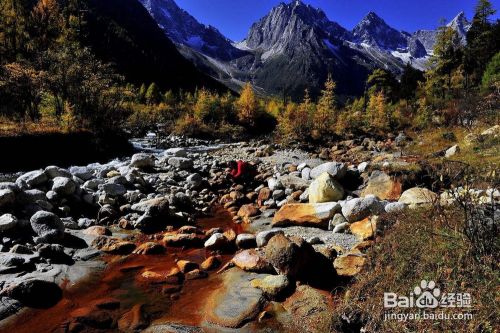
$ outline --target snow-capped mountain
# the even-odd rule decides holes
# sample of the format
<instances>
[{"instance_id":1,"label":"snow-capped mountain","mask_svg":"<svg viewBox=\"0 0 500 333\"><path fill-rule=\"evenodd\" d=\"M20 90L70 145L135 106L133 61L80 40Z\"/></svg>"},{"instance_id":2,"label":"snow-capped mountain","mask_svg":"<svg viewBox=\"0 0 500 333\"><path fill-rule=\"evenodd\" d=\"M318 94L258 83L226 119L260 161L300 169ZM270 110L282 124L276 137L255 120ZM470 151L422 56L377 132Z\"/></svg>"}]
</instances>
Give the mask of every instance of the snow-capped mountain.
<instances>
[{"instance_id":1,"label":"snow-capped mountain","mask_svg":"<svg viewBox=\"0 0 500 333\"><path fill-rule=\"evenodd\" d=\"M170 38L177 44L181 53L204 71L232 88L237 88L250 80L256 88L267 94L280 94L285 93L292 96L300 96L306 87L311 89L312 93L318 92L328 73L332 73L337 83L339 93L349 95L362 93L367 75L375 68L383 68L399 76L407 63L421 70L425 69L436 41L437 31L427 30L420 30L412 34L394 29L375 13L370 12L350 31L330 20L322 10L306 4L299 0L278 4L268 14L252 25L245 39L236 43L232 43L214 28L203 25L175 4L174 0L140 0ZM464 14L460 12L448 25L457 31L463 42L470 25Z\"/></svg>"},{"instance_id":2,"label":"snow-capped mountain","mask_svg":"<svg viewBox=\"0 0 500 333\"><path fill-rule=\"evenodd\" d=\"M392 50L403 49L407 47L408 43L407 37L401 32L391 27L381 18L373 12L369 12L354 28L353 31L354 41L358 43L363 43L373 47L377 47L383 49Z\"/></svg>"},{"instance_id":3,"label":"snow-capped mountain","mask_svg":"<svg viewBox=\"0 0 500 333\"><path fill-rule=\"evenodd\" d=\"M447 26L452 28L457 32L459 37L463 44L467 43L466 42L466 36L471 26L471 24L467 19L465 16L464 12L460 12Z\"/></svg>"},{"instance_id":4,"label":"snow-capped mountain","mask_svg":"<svg viewBox=\"0 0 500 333\"><path fill-rule=\"evenodd\" d=\"M290 39L296 39L300 42L309 35L293 35L301 30L314 30L321 31L328 39L347 40L352 37L350 33L338 24L330 21L322 10L314 8L299 1L296 1L288 5L283 3L273 8L269 14L252 25L245 41L246 47L256 50L269 50L278 46L290 43Z\"/></svg>"},{"instance_id":5,"label":"snow-capped mountain","mask_svg":"<svg viewBox=\"0 0 500 333\"><path fill-rule=\"evenodd\" d=\"M174 43L184 45L209 56L226 61L245 54L240 50L232 46L232 42L220 33L215 27L203 25L183 9L179 8L177 4L172 0L140 0L141 2L151 15Z\"/></svg>"}]
</instances>

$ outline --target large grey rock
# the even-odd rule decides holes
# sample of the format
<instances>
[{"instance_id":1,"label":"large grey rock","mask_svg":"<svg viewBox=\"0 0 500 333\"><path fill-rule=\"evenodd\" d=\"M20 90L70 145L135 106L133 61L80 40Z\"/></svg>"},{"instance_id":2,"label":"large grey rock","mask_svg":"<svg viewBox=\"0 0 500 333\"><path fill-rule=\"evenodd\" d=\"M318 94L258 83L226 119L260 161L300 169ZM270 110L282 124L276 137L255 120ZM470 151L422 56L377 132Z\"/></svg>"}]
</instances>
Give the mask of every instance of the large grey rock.
<instances>
[{"instance_id":1,"label":"large grey rock","mask_svg":"<svg viewBox=\"0 0 500 333\"><path fill-rule=\"evenodd\" d=\"M158 197L160 198L156 198L142 201L131 206L131 210L143 213L147 213L146 212L150 213L153 211L157 210L160 212L167 213L168 211L169 200L167 198L163 197Z\"/></svg>"},{"instance_id":2,"label":"large grey rock","mask_svg":"<svg viewBox=\"0 0 500 333\"><path fill-rule=\"evenodd\" d=\"M11 205L14 203L16 198L15 195L14 191L13 191L9 189L0 189L0 208Z\"/></svg>"},{"instance_id":3,"label":"large grey rock","mask_svg":"<svg viewBox=\"0 0 500 333\"><path fill-rule=\"evenodd\" d=\"M191 159L182 157L172 157L168 159L168 164L176 168L183 170L189 169L193 167L193 162Z\"/></svg>"},{"instance_id":4,"label":"large grey rock","mask_svg":"<svg viewBox=\"0 0 500 333\"><path fill-rule=\"evenodd\" d=\"M187 183L193 187L199 187L203 182L203 177L197 173L196 173L189 175L186 179Z\"/></svg>"},{"instance_id":5,"label":"large grey rock","mask_svg":"<svg viewBox=\"0 0 500 333\"><path fill-rule=\"evenodd\" d=\"M500 125L496 125L486 130L481 133L482 136L487 136L496 137L500 136Z\"/></svg>"},{"instance_id":6,"label":"large grey rock","mask_svg":"<svg viewBox=\"0 0 500 333\"><path fill-rule=\"evenodd\" d=\"M346 223L347 221L343 215L339 213L337 214L335 214L335 215L331 221L330 221L328 230L333 230L335 227L336 226L343 223Z\"/></svg>"},{"instance_id":7,"label":"large grey rock","mask_svg":"<svg viewBox=\"0 0 500 333\"><path fill-rule=\"evenodd\" d=\"M213 233L215 234L211 235L209 239L204 243L204 247L210 250L221 250L227 247L228 245L228 241L225 236L221 233Z\"/></svg>"},{"instance_id":8,"label":"large grey rock","mask_svg":"<svg viewBox=\"0 0 500 333\"><path fill-rule=\"evenodd\" d=\"M321 175L326 172L330 174L330 175L338 180L341 180L346 174L347 170L347 166L343 163L332 162L328 162L318 166L311 170L310 175L311 178L315 179L319 177Z\"/></svg>"},{"instance_id":9,"label":"large grey rock","mask_svg":"<svg viewBox=\"0 0 500 333\"><path fill-rule=\"evenodd\" d=\"M85 229L90 227L94 225L95 225L96 221L93 219L85 218L81 218L79 219L78 220L78 227L82 229Z\"/></svg>"},{"instance_id":10,"label":"large grey rock","mask_svg":"<svg viewBox=\"0 0 500 333\"><path fill-rule=\"evenodd\" d=\"M283 230L279 229L272 229L270 230L262 231L258 233L256 237L256 241L257 247L262 247L266 246L269 240L274 236L278 234L284 234Z\"/></svg>"},{"instance_id":11,"label":"large grey rock","mask_svg":"<svg viewBox=\"0 0 500 333\"><path fill-rule=\"evenodd\" d=\"M29 187L36 187L45 183L48 179L47 175L41 170L35 170L37 171L32 171L24 174L18 178L17 177L16 184L21 187L25 187L22 185L26 184Z\"/></svg>"},{"instance_id":12,"label":"large grey rock","mask_svg":"<svg viewBox=\"0 0 500 333\"><path fill-rule=\"evenodd\" d=\"M102 185L102 190L108 195L115 197L121 196L127 193L127 189L122 185L120 184L109 183Z\"/></svg>"},{"instance_id":13,"label":"large grey rock","mask_svg":"<svg viewBox=\"0 0 500 333\"><path fill-rule=\"evenodd\" d=\"M69 171L71 172L71 174L84 181L90 180L93 176L92 172L86 167L77 167L73 166L75 167L71 167Z\"/></svg>"},{"instance_id":14,"label":"large grey rock","mask_svg":"<svg viewBox=\"0 0 500 333\"><path fill-rule=\"evenodd\" d=\"M294 190L304 190L309 186L310 182L307 180L302 179L301 177L290 175L284 175L279 178L279 183L283 185L282 186L286 188L290 188ZM278 187L276 190L283 189Z\"/></svg>"},{"instance_id":15,"label":"large grey rock","mask_svg":"<svg viewBox=\"0 0 500 333\"><path fill-rule=\"evenodd\" d=\"M312 169L308 167L306 167L302 169L301 174L301 178L305 180L307 180L311 179L310 174Z\"/></svg>"},{"instance_id":16,"label":"large grey rock","mask_svg":"<svg viewBox=\"0 0 500 333\"><path fill-rule=\"evenodd\" d=\"M22 304L18 301L8 297L0 297L0 321L16 313L22 308Z\"/></svg>"},{"instance_id":17,"label":"large grey rock","mask_svg":"<svg viewBox=\"0 0 500 333\"><path fill-rule=\"evenodd\" d=\"M428 206L432 204L438 200L438 195L435 193L425 188L420 188L417 187L406 190L401 196L399 202L406 204L411 208L416 208L420 206Z\"/></svg>"},{"instance_id":18,"label":"large grey rock","mask_svg":"<svg viewBox=\"0 0 500 333\"><path fill-rule=\"evenodd\" d=\"M68 170L55 166L49 166L45 168L45 174L47 174L47 176L53 179L57 177L63 177L70 178L73 176L72 175Z\"/></svg>"},{"instance_id":19,"label":"large grey rock","mask_svg":"<svg viewBox=\"0 0 500 333\"><path fill-rule=\"evenodd\" d=\"M26 204L35 203L38 201L42 201L46 200L46 193L40 190L36 189L30 189L32 190L27 190L20 192L17 196L17 201L21 204Z\"/></svg>"},{"instance_id":20,"label":"large grey rock","mask_svg":"<svg viewBox=\"0 0 500 333\"><path fill-rule=\"evenodd\" d=\"M279 189L283 189L284 187L282 183L278 179L274 178L270 178L267 180L268 184L268 188L272 191L274 191Z\"/></svg>"},{"instance_id":21,"label":"large grey rock","mask_svg":"<svg viewBox=\"0 0 500 333\"><path fill-rule=\"evenodd\" d=\"M135 167L140 169L151 168L155 166L155 162L153 157L151 155L143 153L139 153L132 156L132 158L130 164L131 167Z\"/></svg>"},{"instance_id":22,"label":"large grey rock","mask_svg":"<svg viewBox=\"0 0 500 333\"><path fill-rule=\"evenodd\" d=\"M19 301L25 306L37 308L48 308L54 306L62 297L62 289L55 283L42 280L27 280L14 285L2 291L2 296L6 296Z\"/></svg>"},{"instance_id":23,"label":"large grey rock","mask_svg":"<svg viewBox=\"0 0 500 333\"><path fill-rule=\"evenodd\" d=\"M262 290L267 297L271 299L275 299L281 295L289 288L290 284L290 280L284 275L269 275L261 279L252 280L251 285L256 288Z\"/></svg>"},{"instance_id":24,"label":"large grey rock","mask_svg":"<svg viewBox=\"0 0 500 333\"><path fill-rule=\"evenodd\" d=\"M66 177L57 177L53 179L53 183L52 190L57 193L61 195L70 195L74 193L76 189L76 185L74 181L73 180Z\"/></svg>"},{"instance_id":25,"label":"large grey rock","mask_svg":"<svg viewBox=\"0 0 500 333\"><path fill-rule=\"evenodd\" d=\"M12 268L19 268L26 264L27 263L32 261L33 257L33 256L26 255L14 253L8 253L0 252L0 270L4 270L4 272L10 270L12 270Z\"/></svg>"},{"instance_id":26,"label":"large grey rock","mask_svg":"<svg viewBox=\"0 0 500 333\"><path fill-rule=\"evenodd\" d=\"M236 244L238 248L243 249L255 248L256 246L256 236L252 234L238 234L236 240Z\"/></svg>"},{"instance_id":27,"label":"large grey rock","mask_svg":"<svg viewBox=\"0 0 500 333\"><path fill-rule=\"evenodd\" d=\"M350 223L359 221L364 219L372 215L377 215L384 211L384 206L378 199L373 196L368 196L365 198L358 198L349 200L343 205L342 209L342 213L346 219Z\"/></svg>"},{"instance_id":28,"label":"large grey rock","mask_svg":"<svg viewBox=\"0 0 500 333\"><path fill-rule=\"evenodd\" d=\"M267 276L244 272L238 269L231 269L222 275L223 282L223 287L216 290L209 296L204 313L206 321L212 324L223 327L232 328L239 328L249 321L256 317L264 306L266 302L264 294L261 290L250 285L250 281L259 278Z\"/></svg>"},{"instance_id":29,"label":"large grey rock","mask_svg":"<svg viewBox=\"0 0 500 333\"><path fill-rule=\"evenodd\" d=\"M346 231L349 225L349 223L347 222L342 222L344 223L340 223L334 226L333 231L332 229L333 234L342 233Z\"/></svg>"},{"instance_id":30,"label":"large grey rock","mask_svg":"<svg viewBox=\"0 0 500 333\"><path fill-rule=\"evenodd\" d=\"M187 151L183 148L170 148L165 151L165 155L177 157L187 157Z\"/></svg>"},{"instance_id":31,"label":"large grey rock","mask_svg":"<svg viewBox=\"0 0 500 333\"><path fill-rule=\"evenodd\" d=\"M44 211L39 211L32 216L30 220L31 227L37 236L36 243L54 243L59 242L63 239L64 235L64 225L58 216L50 212Z\"/></svg>"},{"instance_id":32,"label":"large grey rock","mask_svg":"<svg viewBox=\"0 0 500 333\"><path fill-rule=\"evenodd\" d=\"M170 199L170 203L174 206L180 209L190 209L192 206L192 202L190 197L184 193L182 192L176 192Z\"/></svg>"},{"instance_id":33,"label":"large grey rock","mask_svg":"<svg viewBox=\"0 0 500 333\"><path fill-rule=\"evenodd\" d=\"M1 216L0 217L0 232L3 232L8 231L13 229L17 226L18 222L17 218L14 216L10 214L5 214Z\"/></svg>"},{"instance_id":34,"label":"large grey rock","mask_svg":"<svg viewBox=\"0 0 500 333\"><path fill-rule=\"evenodd\" d=\"M83 188L84 188L95 191L98 189L99 185L101 185L105 183L105 180L103 179L92 179L87 181L83 184Z\"/></svg>"},{"instance_id":35,"label":"large grey rock","mask_svg":"<svg viewBox=\"0 0 500 333\"><path fill-rule=\"evenodd\" d=\"M0 190L10 190L14 192L16 192L20 190L17 184L16 184L12 182L0 182Z\"/></svg>"},{"instance_id":36,"label":"large grey rock","mask_svg":"<svg viewBox=\"0 0 500 333\"><path fill-rule=\"evenodd\" d=\"M408 206L404 203L400 202L395 202L393 203L388 203L385 207L385 211L388 213L398 213L404 211L407 207Z\"/></svg>"}]
</instances>

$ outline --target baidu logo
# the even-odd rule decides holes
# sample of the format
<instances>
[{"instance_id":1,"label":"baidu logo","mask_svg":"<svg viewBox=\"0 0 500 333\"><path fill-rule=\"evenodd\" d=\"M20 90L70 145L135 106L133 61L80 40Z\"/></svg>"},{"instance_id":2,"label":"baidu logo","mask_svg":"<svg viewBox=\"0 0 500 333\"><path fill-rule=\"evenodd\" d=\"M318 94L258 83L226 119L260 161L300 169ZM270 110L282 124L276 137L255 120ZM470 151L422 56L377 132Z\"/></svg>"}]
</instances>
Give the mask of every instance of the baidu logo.
<instances>
[{"instance_id":1,"label":"baidu logo","mask_svg":"<svg viewBox=\"0 0 500 333\"><path fill-rule=\"evenodd\" d=\"M434 309L440 307L455 307L459 308L466 307L471 307L471 295L468 293L442 293L434 281L422 280L420 284L413 289L409 296L404 296L393 293L384 293L384 308L421 308Z\"/></svg>"}]
</instances>

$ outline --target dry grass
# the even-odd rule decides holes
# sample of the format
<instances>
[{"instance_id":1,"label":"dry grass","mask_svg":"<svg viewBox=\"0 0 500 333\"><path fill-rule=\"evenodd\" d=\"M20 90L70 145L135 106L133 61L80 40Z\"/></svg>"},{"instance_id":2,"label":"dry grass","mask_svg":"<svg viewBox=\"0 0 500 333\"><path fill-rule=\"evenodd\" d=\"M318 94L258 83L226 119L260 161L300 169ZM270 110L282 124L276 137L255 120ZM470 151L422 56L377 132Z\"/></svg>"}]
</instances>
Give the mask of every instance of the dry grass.
<instances>
[{"instance_id":1,"label":"dry grass","mask_svg":"<svg viewBox=\"0 0 500 333\"><path fill-rule=\"evenodd\" d=\"M467 144L464 139L469 132L463 128L458 127L452 128L439 128L416 133L411 133L411 136L415 138L415 142L407 149L406 153L426 157L430 163L440 163L446 160L442 157L433 157L432 154L446 149L456 144L460 146L460 153L450 158L451 160L466 163L478 174L490 174L498 169L500 165L500 138L488 138L482 142L478 142L471 145ZM483 126L476 129L473 134L479 134L483 131L492 126ZM454 140L445 139L445 133L452 133L457 138Z\"/></svg>"},{"instance_id":2,"label":"dry grass","mask_svg":"<svg viewBox=\"0 0 500 333\"><path fill-rule=\"evenodd\" d=\"M334 314L337 323L336 331L351 332L352 325L345 325L346 317L366 328L367 332L497 332L499 325L500 276L497 262L494 267L474 260L470 253L472 247L467 238L461 233L463 221L460 210L456 210L451 214L456 218L451 221L443 222L434 211L413 211L387 219L393 225L369 252L369 264L348 289ZM435 281L443 292L471 293L472 299L472 307L468 312L473 314L473 320L418 320L402 322L393 320L384 321L383 292L392 292L402 295L408 295L423 279ZM455 313L464 309L452 308L444 308L445 313ZM397 313L413 312L417 310L402 309L393 311Z\"/></svg>"},{"instance_id":3,"label":"dry grass","mask_svg":"<svg viewBox=\"0 0 500 333\"><path fill-rule=\"evenodd\" d=\"M68 133L78 132L82 130L70 129L59 121L55 119L48 117L44 117L39 121L35 122L31 121L15 122L17 121L8 120L4 118L0 118L0 136L13 136L45 134Z\"/></svg>"}]
</instances>

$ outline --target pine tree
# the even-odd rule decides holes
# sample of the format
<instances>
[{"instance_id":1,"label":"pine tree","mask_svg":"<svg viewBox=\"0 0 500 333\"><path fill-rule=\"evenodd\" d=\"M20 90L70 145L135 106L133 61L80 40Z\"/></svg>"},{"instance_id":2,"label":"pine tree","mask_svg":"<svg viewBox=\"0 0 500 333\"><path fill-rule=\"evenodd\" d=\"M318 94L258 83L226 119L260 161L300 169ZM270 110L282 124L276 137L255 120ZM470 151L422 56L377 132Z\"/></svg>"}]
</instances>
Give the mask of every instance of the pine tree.
<instances>
[{"instance_id":1,"label":"pine tree","mask_svg":"<svg viewBox=\"0 0 500 333\"><path fill-rule=\"evenodd\" d=\"M336 84L333 80L331 75L329 73L324 89L321 93L316 109L314 113L313 121L314 137L319 138L328 134L332 130L332 126L336 123L337 119L336 108L336 99L335 94Z\"/></svg>"},{"instance_id":2,"label":"pine tree","mask_svg":"<svg viewBox=\"0 0 500 333\"><path fill-rule=\"evenodd\" d=\"M176 98L172 90L167 90L164 95L164 100L167 105L172 106L176 103Z\"/></svg>"},{"instance_id":3,"label":"pine tree","mask_svg":"<svg viewBox=\"0 0 500 333\"><path fill-rule=\"evenodd\" d=\"M386 98L383 91L379 91L372 94L370 97L367 109L367 114L369 119L370 127L377 130L384 131L389 129L390 119L389 106L387 105Z\"/></svg>"},{"instance_id":4,"label":"pine tree","mask_svg":"<svg viewBox=\"0 0 500 333\"><path fill-rule=\"evenodd\" d=\"M148 88L146 93L145 96L146 103L150 105L159 104L162 100L162 96L159 87L153 82Z\"/></svg>"},{"instance_id":5,"label":"pine tree","mask_svg":"<svg viewBox=\"0 0 500 333\"><path fill-rule=\"evenodd\" d=\"M382 92L387 96L392 99L396 99L397 82L394 76L389 72L385 70L381 69L375 69L368 78L367 81L368 94L371 95L375 93Z\"/></svg>"},{"instance_id":6,"label":"pine tree","mask_svg":"<svg viewBox=\"0 0 500 333\"><path fill-rule=\"evenodd\" d=\"M29 16L29 12L31 8L31 1L27 0L2 0L0 3L0 64L4 64L8 62L13 62L27 55L27 46L28 38L27 27Z\"/></svg>"},{"instance_id":7,"label":"pine tree","mask_svg":"<svg viewBox=\"0 0 500 333\"><path fill-rule=\"evenodd\" d=\"M492 59L488 64L482 78L482 90L486 92L493 90L500 91L500 52L498 52Z\"/></svg>"},{"instance_id":8,"label":"pine tree","mask_svg":"<svg viewBox=\"0 0 500 333\"><path fill-rule=\"evenodd\" d=\"M463 52L459 37L456 31L450 27L444 26L439 29L439 31L434 49L434 53L430 60L430 68L426 73L426 93L437 98L441 98L444 99L450 96L453 72L459 67L462 61Z\"/></svg>"},{"instance_id":9,"label":"pine tree","mask_svg":"<svg viewBox=\"0 0 500 333\"><path fill-rule=\"evenodd\" d=\"M491 16L497 13L490 0L479 0L476 6L474 15L471 27L467 34L467 44L464 56L464 68L466 73L470 78L470 83L474 86L479 84L486 65L495 53L499 51L500 43L500 38L498 26L498 21L494 26L490 21Z\"/></svg>"},{"instance_id":10,"label":"pine tree","mask_svg":"<svg viewBox=\"0 0 500 333\"><path fill-rule=\"evenodd\" d=\"M147 89L145 84L143 83L140 87L137 96L137 101L140 103L145 103L146 101L146 95Z\"/></svg>"},{"instance_id":11,"label":"pine tree","mask_svg":"<svg viewBox=\"0 0 500 333\"><path fill-rule=\"evenodd\" d=\"M415 95L420 82L424 82L424 73L421 71L412 67L408 62L405 67L400 81L399 96L401 98L408 100L415 98Z\"/></svg>"},{"instance_id":12,"label":"pine tree","mask_svg":"<svg viewBox=\"0 0 500 333\"><path fill-rule=\"evenodd\" d=\"M42 52L48 49L51 44L55 42L62 32L62 26L63 22L58 3L54 0L39 0L38 2L31 12L30 19L30 40L31 48L38 52Z\"/></svg>"},{"instance_id":13,"label":"pine tree","mask_svg":"<svg viewBox=\"0 0 500 333\"><path fill-rule=\"evenodd\" d=\"M218 111L220 107L218 100L218 96L211 93L205 89L200 89L197 94L197 100L194 106L194 116L199 120L205 123L216 123L222 120L221 113Z\"/></svg>"}]
</instances>

